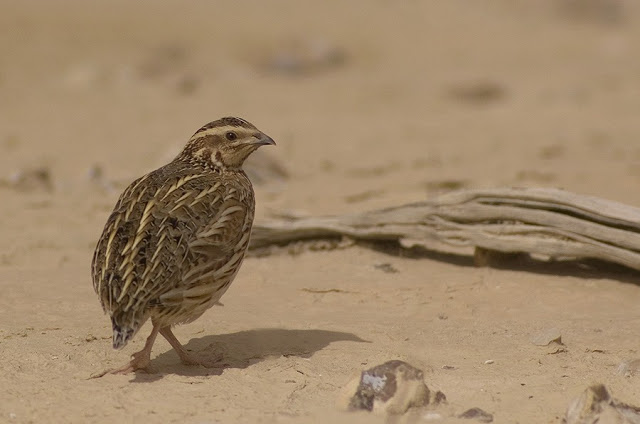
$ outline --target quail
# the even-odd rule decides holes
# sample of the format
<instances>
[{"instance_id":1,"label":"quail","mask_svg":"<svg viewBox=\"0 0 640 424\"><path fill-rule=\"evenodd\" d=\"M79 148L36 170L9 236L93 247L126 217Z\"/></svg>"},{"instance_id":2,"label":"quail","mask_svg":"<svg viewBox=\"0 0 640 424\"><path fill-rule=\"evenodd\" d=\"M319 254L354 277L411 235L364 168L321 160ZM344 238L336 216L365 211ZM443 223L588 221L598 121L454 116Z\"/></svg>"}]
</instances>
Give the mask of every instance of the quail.
<instances>
[{"instance_id":1,"label":"quail","mask_svg":"<svg viewBox=\"0 0 640 424\"><path fill-rule=\"evenodd\" d=\"M186 350L172 333L171 326L192 322L217 303L229 287L239 269L249 242L255 207L254 192L250 181L242 169L243 161L262 145L275 145L274 141L247 121L234 117L226 117L204 125L188 141L181 153L170 163L137 179L124 190L107 221L96 247L92 262L93 285L104 310L111 318L114 349L121 349L130 341L147 320L151 319L153 327L143 349L133 355L131 361L122 367L102 373L126 373L148 368L152 346L159 332L178 353L182 363L208 365L207 361Z\"/></svg>"}]
</instances>

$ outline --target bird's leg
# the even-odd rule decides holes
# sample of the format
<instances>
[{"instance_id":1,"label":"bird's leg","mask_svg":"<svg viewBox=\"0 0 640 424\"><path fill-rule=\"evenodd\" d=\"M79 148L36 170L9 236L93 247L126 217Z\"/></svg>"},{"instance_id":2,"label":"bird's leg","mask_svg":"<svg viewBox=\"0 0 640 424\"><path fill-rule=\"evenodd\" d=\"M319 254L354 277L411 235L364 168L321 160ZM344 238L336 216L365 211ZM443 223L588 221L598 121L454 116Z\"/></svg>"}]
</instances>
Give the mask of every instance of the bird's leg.
<instances>
[{"instance_id":1,"label":"bird's leg","mask_svg":"<svg viewBox=\"0 0 640 424\"><path fill-rule=\"evenodd\" d=\"M160 330L159 326L154 324L151 334L148 337L142 350L133 354L130 362L122 367L111 370L104 371L103 373L93 376L95 377L101 377L107 374L127 374L139 370L146 370L150 363L150 356L152 348L158 333Z\"/></svg>"},{"instance_id":2,"label":"bird's leg","mask_svg":"<svg viewBox=\"0 0 640 424\"><path fill-rule=\"evenodd\" d=\"M213 358L200 358L194 355L185 349L172 332L171 327L167 326L159 330L160 334L164 337L177 352L183 364L188 365L201 365L208 368L215 367L219 363L222 358L222 355L217 355Z\"/></svg>"}]
</instances>

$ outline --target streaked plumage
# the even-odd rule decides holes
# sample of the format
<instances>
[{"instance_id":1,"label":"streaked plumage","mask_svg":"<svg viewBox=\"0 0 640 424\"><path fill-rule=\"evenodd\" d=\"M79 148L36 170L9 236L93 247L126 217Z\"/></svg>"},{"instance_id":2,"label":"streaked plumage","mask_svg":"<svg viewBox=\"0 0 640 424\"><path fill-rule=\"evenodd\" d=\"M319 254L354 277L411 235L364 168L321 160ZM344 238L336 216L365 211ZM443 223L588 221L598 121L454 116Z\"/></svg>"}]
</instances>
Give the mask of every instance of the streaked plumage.
<instances>
[{"instance_id":1,"label":"streaked plumage","mask_svg":"<svg viewBox=\"0 0 640 424\"><path fill-rule=\"evenodd\" d=\"M172 162L136 180L123 192L106 224L95 251L92 264L93 284L104 309L111 317L113 329L113 348L123 348L149 317L155 327L143 351L144 361L136 360L136 355L129 366L115 371L126 372L145 367L157 332L179 344L169 329L174 325L193 321L218 301L228 288L238 271L248 245L254 214L254 193L250 182L241 167L245 159L261 145L275 143L251 124L239 118L223 118L203 126L192 136L183 150ZM172 344L185 362L194 363L193 358L186 358L189 354Z\"/></svg>"}]
</instances>

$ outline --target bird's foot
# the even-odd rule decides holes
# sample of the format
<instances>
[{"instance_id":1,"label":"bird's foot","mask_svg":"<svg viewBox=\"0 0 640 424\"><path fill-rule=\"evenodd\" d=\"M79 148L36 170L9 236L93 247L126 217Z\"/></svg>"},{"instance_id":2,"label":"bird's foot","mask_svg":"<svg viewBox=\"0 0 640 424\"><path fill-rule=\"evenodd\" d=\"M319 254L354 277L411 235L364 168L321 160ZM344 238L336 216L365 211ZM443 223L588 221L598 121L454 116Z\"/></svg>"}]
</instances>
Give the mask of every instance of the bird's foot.
<instances>
[{"instance_id":1,"label":"bird's foot","mask_svg":"<svg viewBox=\"0 0 640 424\"><path fill-rule=\"evenodd\" d=\"M134 372L138 370L142 370L147 371L150 363L150 354L144 350L139 352L134 353L130 362L119 368L112 369L106 370L100 373L91 376L91 378L99 378L105 375L110 374L128 374Z\"/></svg>"}]
</instances>

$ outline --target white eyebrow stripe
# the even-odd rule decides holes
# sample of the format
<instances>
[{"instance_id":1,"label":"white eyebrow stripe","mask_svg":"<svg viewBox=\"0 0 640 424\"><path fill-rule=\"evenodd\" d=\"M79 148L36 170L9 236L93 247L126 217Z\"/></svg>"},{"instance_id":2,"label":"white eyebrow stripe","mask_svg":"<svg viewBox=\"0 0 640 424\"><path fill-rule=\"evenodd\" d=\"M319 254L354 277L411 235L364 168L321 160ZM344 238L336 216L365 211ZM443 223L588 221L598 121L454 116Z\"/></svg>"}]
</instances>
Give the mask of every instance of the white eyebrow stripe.
<instances>
[{"instance_id":1,"label":"white eyebrow stripe","mask_svg":"<svg viewBox=\"0 0 640 424\"><path fill-rule=\"evenodd\" d=\"M226 126L210 128L206 130L198 132L192 136L191 140L193 140L215 134L223 134L227 132L227 131L231 131L246 130L246 128L228 125Z\"/></svg>"}]
</instances>

